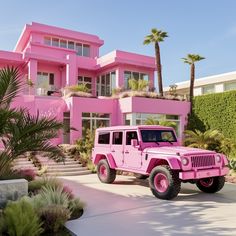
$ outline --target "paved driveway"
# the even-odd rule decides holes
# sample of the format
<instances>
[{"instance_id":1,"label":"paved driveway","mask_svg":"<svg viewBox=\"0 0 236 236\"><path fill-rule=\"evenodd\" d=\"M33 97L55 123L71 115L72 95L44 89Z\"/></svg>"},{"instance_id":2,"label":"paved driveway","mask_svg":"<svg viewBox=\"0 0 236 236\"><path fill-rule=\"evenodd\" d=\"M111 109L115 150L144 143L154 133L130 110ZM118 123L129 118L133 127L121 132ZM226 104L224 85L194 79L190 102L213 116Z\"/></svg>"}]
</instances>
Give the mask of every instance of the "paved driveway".
<instances>
[{"instance_id":1,"label":"paved driveway","mask_svg":"<svg viewBox=\"0 0 236 236\"><path fill-rule=\"evenodd\" d=\"M182 184L182 189L178 197L171 201L159 200L153 196L148 186L148 181L139 181L132 177L118 176L114 184L104 184L100 183L96 175L85 175L87 176L69 177L62 177L67 185L73 188L75 194L87 203L86 211L81 218L77 220L69 221L66 226L78 236L90 236L94 235L99 236L144 236L171 235L178 236L189 235L224 236L229 235L236 236L236 185L230 184L226 184L223 190L216 194L205 194L200 192L194 185L188 184Z\"/></svg>"}]
</instances>

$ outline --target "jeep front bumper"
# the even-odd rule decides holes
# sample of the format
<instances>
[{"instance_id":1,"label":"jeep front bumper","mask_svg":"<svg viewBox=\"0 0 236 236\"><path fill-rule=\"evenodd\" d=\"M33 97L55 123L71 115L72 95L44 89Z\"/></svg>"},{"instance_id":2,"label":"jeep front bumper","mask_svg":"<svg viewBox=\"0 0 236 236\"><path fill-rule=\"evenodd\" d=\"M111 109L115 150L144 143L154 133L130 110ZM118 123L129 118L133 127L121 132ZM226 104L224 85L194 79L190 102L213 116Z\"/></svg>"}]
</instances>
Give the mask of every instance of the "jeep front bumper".
<instances>
[{"instance_id":1,"label":"jeep front bumper","mask_svg":"<svg viewBox=\"0 0 236 236\"><path fill-rule=\"evenodd\" d=\"M225 167L221 168L214 168L208 169L196 170L180 172L179 174L179 178L183 180L197 179L213 177L219 176L223 176L227 174L229 172L229 168L228 167Z\"/></svg>"}]
</instances>

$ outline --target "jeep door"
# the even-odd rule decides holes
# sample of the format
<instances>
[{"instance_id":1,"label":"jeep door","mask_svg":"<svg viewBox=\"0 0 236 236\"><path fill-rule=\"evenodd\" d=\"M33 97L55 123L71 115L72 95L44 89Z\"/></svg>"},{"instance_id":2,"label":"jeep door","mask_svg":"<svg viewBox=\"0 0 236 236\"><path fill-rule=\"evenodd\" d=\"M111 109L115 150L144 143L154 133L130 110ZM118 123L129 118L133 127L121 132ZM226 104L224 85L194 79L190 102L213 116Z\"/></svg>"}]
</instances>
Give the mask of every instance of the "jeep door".
<instances>
[{"instance_id":1,"label":"jeep door","mask_svg":"<svg viewBox=\"0 0 236 236\"><path fill-rule=\"evenodd\" d=\"M123 154L124 150L123 143L124 143L123 138L124 140L124 135L123 131L113 131L112 134L111 151L111 153L114 159L117 166L118 167L119 167L123 166L124 160L123 161L124 156Z\"/></svg>"},{"instance_id":2,"label":"jeep door","mask_svg":"<svg viewBox=\"0 0 236 236\"><path fill-rule=\"evenodd\" d=\"M138 140L138 136L137 131L125 131L125 135L124 152L124 167L128 167L134 169L140 169L141 167L141 151L139 151L138 147L135 147L131 145L131 140L134 139Z\"/></svg>"}]
</instances>

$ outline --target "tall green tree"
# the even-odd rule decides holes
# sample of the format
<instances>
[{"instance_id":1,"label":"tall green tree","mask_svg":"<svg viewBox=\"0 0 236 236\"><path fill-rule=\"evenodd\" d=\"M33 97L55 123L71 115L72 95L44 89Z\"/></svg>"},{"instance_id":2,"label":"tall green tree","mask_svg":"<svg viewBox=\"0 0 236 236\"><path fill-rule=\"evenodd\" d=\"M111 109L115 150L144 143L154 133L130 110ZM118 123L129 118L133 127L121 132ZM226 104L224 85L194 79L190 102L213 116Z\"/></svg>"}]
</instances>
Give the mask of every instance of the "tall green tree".
<instances>
[{"instance_id":1,"label":"tall green tree","mask_svg":"<svg viewBox=\"0 0 236 236\"><path fill-rule=\"evenodd\" d=\"M163 91L162 74L162 68L161 63L160 48L159 43L164 41L165 38L169 36L168 35L167 32L162 31L155 28L154 28L152 29L151 30L151 34L146 36L144 40L143 44L146 45L153 43L154 43L155 49L156 65L157 69L158 83L159 92L162 97L163 95Z\"/></svg>"},{"instance_id":2,"label":"tall green tree","mask_svg":"<svg viewBox=\"0 0 236 236\"><path fill-rule=\"evenodd\" d=\"M11 108L11 104L18 95L21 89L21 83L19 70L16 68L11 68L7 67L0 70L0 142L4 149L0 151L0 177L9 174L12 161L28 151L44 151L49 153L49 156L58 160L62 160L64 156L59 148L53 145L48 141L51 139L57 137L59 131L63 125L54 118L40 118L38 113L36 116L32 116L26 108Z\"/></svg>"},{"instance_id":3,"label":"tall green tree","mask_svg":"<svg viewBox=\"0 0 236 236\"><path fill-rule=\"evenodd\" d=\"M189 94L191 105L191 112L192 110L192 104L194 87L195 77L195 62L201 61L201 60L205 59L205 58L197 54L186 54L188 55L184 58L181 59L183 60L185 64L186 63L190 65L190 85Z\"/></svg>"}]
</instances>

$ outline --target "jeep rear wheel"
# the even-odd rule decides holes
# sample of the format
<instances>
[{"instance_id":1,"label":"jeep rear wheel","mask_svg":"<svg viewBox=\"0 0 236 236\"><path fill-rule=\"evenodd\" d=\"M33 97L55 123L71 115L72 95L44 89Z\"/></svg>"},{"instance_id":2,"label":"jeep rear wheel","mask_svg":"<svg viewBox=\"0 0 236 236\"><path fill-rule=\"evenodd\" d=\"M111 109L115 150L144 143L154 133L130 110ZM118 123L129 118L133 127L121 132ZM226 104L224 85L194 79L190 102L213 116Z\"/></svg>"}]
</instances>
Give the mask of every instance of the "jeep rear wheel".
<instances>
[{"instance_id":1,"label":"jeep rear wheel","mask_svg":"<svg viewBox=\"0 0 236 236\"><path fill-rule=\"evenodd\" d=\"M169 166L165 165L161 165L154 168L150 174L149 179L149 184L152 192L154 196L158 198L168 200L172 199L176 197L180 191L181 186L181 182L176 171L172 170Z\"/></svg>"},{"instance_id":2,"label":"jeep rear wheel","mask_svg":"<svg viewBox=\"0 0 236 236\"><path fill-rule=\"evenodd\" d=\"M116 177L116 170L110 168L109 164L108 164L107 160L103 160L105 159L101 160L100 160L97 167L97 172L98 178L99 178L101 182L106 183L110 183L114 182L114 181Z\"/></svg>"},{"instance_id":3,"label":"jeep rear wheel","mask_svg":"<svg viewBox=\"0 0 236 236\"><path fill-rule=\"evenodd\" d=\"M225 183L225 177L223 176L219 176L217 177L207 178L198 180L196 184L199 189L203 192L208 193L214 193L220 191L223 187Z\"/></svg>"}]
</instances>

